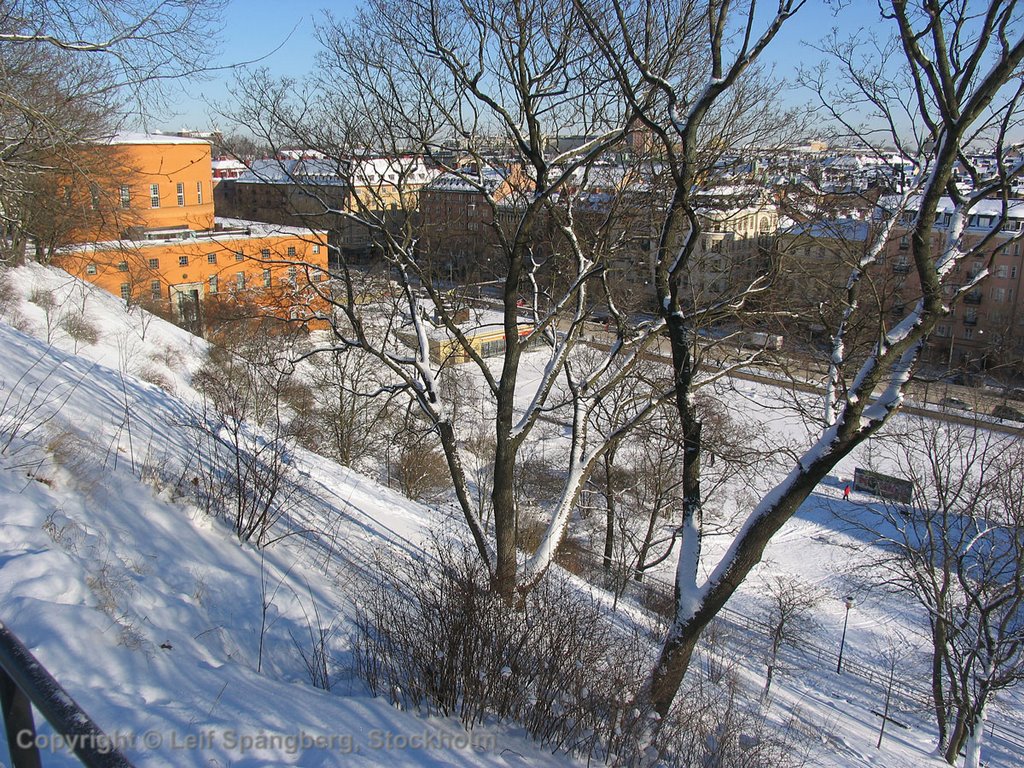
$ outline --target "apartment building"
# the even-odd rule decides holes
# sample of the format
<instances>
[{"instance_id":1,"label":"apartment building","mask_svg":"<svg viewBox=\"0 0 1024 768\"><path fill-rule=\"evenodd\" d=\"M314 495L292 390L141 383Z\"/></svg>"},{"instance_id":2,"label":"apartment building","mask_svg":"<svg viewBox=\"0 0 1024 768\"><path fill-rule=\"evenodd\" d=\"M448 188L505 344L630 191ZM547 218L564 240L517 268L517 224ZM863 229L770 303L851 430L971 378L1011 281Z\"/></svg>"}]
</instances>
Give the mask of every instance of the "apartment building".
<instances>
[{"instance_id":1,"label":"apartment building","mask_svg":"<svg viewBox=\"0 0 1024 768\"><path fill-rule=\"evenodd\" d=\"M295 155L255 161L236 178L223 178L215 188L217 214L294 227L306 227L327 231L332 251L350 261L367 261L375 246L375 228L363 222L368 217L398 233L406 225L410 212L416 209L418 192L434 175L419 157L409 156L390 157L372 156L330 159L315 154L299 153Z\"/></svg>"},{"instance_id":2,"label":"apartment building","mask_svg":"<svg viewBox=\"0 0 1024 768\"><path fill-rule=\"evenodd\" d=\"M1024 372L1024 266L1021 237L1024 233L1024 200L1009 200L1004 217L1002 200L984 200L970 211L960 239L960 247L965 250L976 247L987 237L991 236L980 255L958 264L944 290L949 299L987 270L982 280L953 304L950 314L938 324L928 343L929 358L952 369L978 370L987 369L1011 369L1018 373ZM903 279L899 290L911 299L917 295L919 283L909 253L910 246L907 226L915 214L911 211L905 214L887 247L886 258L891 273ZM940 201L932 233L932 247L937 253L947 240L955 208L948 197Z\"/></svg>"},{"instance_id":3,"label":"apartment building","mask_svg":"<svg viewBox=\"0 0 1024 768\"><path fill-rule=\"evenodd\" d=\"M1024 200L1010 200L1004 216L1000 200L983 200L969 213L958 245L966 251L989 239L981 254L955 266L943 290L951 306L949 315L938 323L927 343L926 359L948 370L981 371L989 368L1024 373L1024 267L1021 237L1024 232ZM794 325L811 326L842 311L845 294L842 290L852 271L879 235L880 220L837 219L794 225L779 237L783 268L777 293L779 300L789 302L797 313ZM912 204L896 225L879 259L865 272L870 290L862 290L859 300L862 311L870 310L892 322L910 310L920 295L920 283L910 253L909 227L916 215ZM946 245L955 210L951 199L941 199L931 234L931 247L937 255ZM986 269L987 273L977 285L953 300Z\"/></svg>"},{"instance_id":4,"label":"apartment building","mask_svg":"<svg viewBox=\"0 0 1024 768\"><path fill-rule=\"evenodd\" d=\"M93 166L104 159L107 173L66 181L70 204L85 211L53 259L56 265L129 301L173 317L193 331L202 331L203 305L212 300L244 299L283 319L315 324L327 309L318 284L327 281L326 232L214 217L210 143L200 139L164 135L122 134L105 143L83 148Z\"/></svg>"},{"instance_id":5,"label":"apartment building","mask_svg":"<svg viewBox=\"0 0 1024 768\"><path fill-rule=\"evenodd\" d=\"M723 186L702 193L698 213L701 230L688 264L679 278L684 304L692 308L727 299L743 292L769 269L769 254L779 226L778 206L762 191L743 187ZM633 181L615 194L617 201L608 204L615 207L616 226L621 232L616 238L627 246L611 257L609 282L627 307L650 308L654 295L654 253L660 234L664 202L641 182ZM673 235L669 250L680 248L689 231L682 229Z\"/></svg>"},{"instance_id":6,"label":"apartment building","mask_svg":"<svg viewBox=\"0 0 1024 768\"><path fill-rule=\"evenodd\" d=\"M496 227L515 227L521 216L523 196L531 193L533 185L522 172L521 166L475 163L438 175L419 191L417 228L418 238L417 251L437 277L460 281L484 281L501 277L503 265L495 261L498 238Z\"/></svg>"}]
</instances>

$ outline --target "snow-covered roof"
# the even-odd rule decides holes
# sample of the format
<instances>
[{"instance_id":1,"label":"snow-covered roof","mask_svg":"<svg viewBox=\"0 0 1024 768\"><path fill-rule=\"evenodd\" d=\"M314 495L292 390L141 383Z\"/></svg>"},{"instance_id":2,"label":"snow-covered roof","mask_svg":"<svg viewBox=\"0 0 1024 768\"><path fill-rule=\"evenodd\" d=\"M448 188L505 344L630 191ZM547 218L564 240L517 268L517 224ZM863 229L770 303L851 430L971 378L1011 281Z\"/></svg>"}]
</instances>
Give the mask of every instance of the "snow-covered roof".
<instances>
[{"instance_id":1,"label":"snow-covered roof","mask_svg":"<svg viewBox=\"0 0 1024 768\"><path fill-rule=\"evenodd\" d=\"M211 161L211 167L214 169L236 169L240 170L248 168L245 164L234 158L216 158Z\"/></svg>"},{"instance_id":2,"label":"snow-covered roof","mask_svg":"<svg viewBox=\"0 0 1024 768\"><path fill-rule=\"evenodd\" d=\"M312 230L308 228L279 225L249 220L215 217L217 228L213 230L197 231L184 228L167 230L166 238L133 240L127 239L91 242L72 245L60 250L64 253L87 253L122 249L126 250L144 248L150 246L165 246L170 242L194 242L202 240L221 243L231 241L280 236L305 237L315 237L326 242L327 230Z\"/></svg>"},{"instance_id":3,"label":"snow-covered roof","mask_svg":"<svg viewBox=\"0 0 1024 768\"><path fill-rule=\"evenodd\" d=\"M986 198L977 202L967 213L971 215L996 216L1003 214L1002 201L998 199ZM1009 199L1007 203L1007 218L1024 219L1024 199ZM951 197L945 196L938 201L936 212L940 214L953 213L956 207ZM883 208L893 208L900 199L896 196L885 196L879 200L879 206ZM907 202L906 211L916 211L920 205L921 197L916 195Z\"/></svg>"},{"instance_id":4,"label":"snow-covered roof","mask_svg":"<svg viewBox=\"0 0 1024 768\"><path fill-rule=\"evenodd\" d=\"M289 226L248 220L222 217L216 217L216 223L226 229L247 229L251 237L267 237L284 235L295 236L309 236L313 234L318 234L326 236L326 230L312 230L306 227Z\"/></svg>"},{"instance_id":5,"label":"snow-covered roof","mask_svg":"<svg viewBox=\"0 0 1024 768\"><path fill-rule=\"evenodd\" d=\"M385 183L425 184L433 177L420 157L376 157L357 160L317 158L283 159L259 159L249 164L249 170L238 177L240 182L278 184L313 184L323 186L347 186L350 178L357 185L369 185Z\"/></svg>"},{"instance_id":6,"label":"snow-covered roof","mask_svg":"<svg viewBox=\"0 0 1024 768\"><path fill-rule=\"evenodd\" d=\"M467 169L462 171L444 173L438 176L427 185L427 189L435 191L458 192L479 192L481 186L487 194L495 192L508 177L508 172L504 169L486 167L478 170Z\"/></svg>"},{"instance_id":7,"label":"snow-covered roof","mask_svg":"<svg viewBox=\"0 0 1024 768\"><path fill-rule=\"evenodd\" d=\"M863 242L867 240L870 230L870 223L861 220L845 218L828 221L817 221L805 223L792 223L784 230L783 234L794 237L806 237Z\"/></svg>"},{"instance_id":8,"label":"snow-covered roof","mask_svg":"<svg viewBox=\"0 0 1024 768\"><path fill-rule=\"evenodd\" d=\"M152 134L136 132L120 132L105 140L108 145L154 145L181 144L210 145L209 141L204 139L178 136L167 134Z\"/></svg>"},{"instance_id":9,"label":"snow-covered roof","mask_svg":"<svg viewBox=\"0 0 1024 768\"><path fill-rule=\"evenodd\" d=\"M469 308L468 313L468 319L456 324L460 331L470 338L502 332L504 322L502 313L491 309ZM433 341L448 341L454 338L447 327L442 324L435 325L430 322L424 322L427 338ZM521 331L534 327L532 321L525 318L519 318L518 320ZM412 332L412 324L408 322L407 329Z\"/></svg>"}]
</instances>

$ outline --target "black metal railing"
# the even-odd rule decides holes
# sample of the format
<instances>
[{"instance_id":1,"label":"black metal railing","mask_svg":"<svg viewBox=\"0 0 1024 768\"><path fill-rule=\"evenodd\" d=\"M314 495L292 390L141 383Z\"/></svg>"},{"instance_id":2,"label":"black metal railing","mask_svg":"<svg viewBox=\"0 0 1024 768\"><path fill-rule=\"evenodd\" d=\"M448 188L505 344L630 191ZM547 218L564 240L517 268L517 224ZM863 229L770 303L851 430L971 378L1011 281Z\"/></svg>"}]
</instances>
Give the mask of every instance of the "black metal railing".
<instances>
[{"instance_id":1,"label":"black metal railing","mask_svg":"<svg viewBox=\"0 0 1024 768\"><path fill-rule=\"evenodd\" d=\"M90 768L132 768L130 764L115 746L113 742L74 701L7 626L0 622L0 707L13 768L41 768L42 764L32 710L33 704L61 738L60 742L73 752L84 765Z\"/></svg>"}]
</instances>

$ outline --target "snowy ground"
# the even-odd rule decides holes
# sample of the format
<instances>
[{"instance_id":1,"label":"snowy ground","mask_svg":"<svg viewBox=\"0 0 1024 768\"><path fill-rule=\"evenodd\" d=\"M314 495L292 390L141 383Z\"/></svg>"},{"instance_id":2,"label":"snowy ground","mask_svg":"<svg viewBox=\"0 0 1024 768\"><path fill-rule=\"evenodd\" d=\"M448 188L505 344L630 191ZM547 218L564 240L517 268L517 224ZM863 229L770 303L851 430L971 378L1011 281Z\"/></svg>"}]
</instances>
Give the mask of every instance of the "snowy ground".
<instances>
[{"instance_id":1,"label":"snowy ground","mask_svg":"<svg viewBox=\"0 0 1024 768\"><path fill-rule=\"evenodd\" d=\"M289 523L311 531L285 539L262 552L238 544L228 527L205 516L183 492L195 454L195 394L189 383L205 344L171 325L124 311L123 302L54 271L32 264L12 273L19 299L4 309L0 333L0 503L7 512L0 550L0 617L138 766L379 765L495 766L574 764L528 742L514 727L495 724L466 736L457 723L397 710L387 700L371 698L349 672L349 633L361 575L387 547L416 554L444 516L316 455L297 450L290 461L303 478L303 496ZM898 717L910 729L889 728L881 749L875 747L884 692L878 683L835 672L834 663L805 653L786 658L791 671L773 687L772 712L791 712L822 735L812 765L914 767L930 764L933 734L925 705L903 697L896 702ZM821 607L821 647L837 648L844 615L850 538L833 523L832 505L869 503L866 497L842 501L842 484L860 458L845 463L771 544L765 571L791 573L835 596ZM878 669L886 638L899 633L912 645L920 626L906 606L886 596L864 594L851 612L844 659ZM999 739L1000 727L1011 737L1024 732L1020 698L1007 698L993 717L997 734L982 754L990 767L1024 764L1024 753ZM313 689L297 648L308 648L317 614L330 633L332 689ZM757 639L738 632L735 656L753 692L762 685ZM755 411L764 389L747 383L742 405L769 426L797 431L777 410ZM67 313L81 313L100 331L97 344L77 342L65 331ZM753 581L733 605L741 615L757 616L763 609ZM903 677L915 680L914 651L909 649ZM64 750L44 764L77 764Z\"/></svg>"},{"instance_id":2,"label":"snowy ground","mask_svg":"<svg viewBox=\"0 0 1024 768\"><path fill-rule=\"evenodd\" d=\"M33 265L16 271L15 280L27 296L44 290L69 291L76 303L86 291L85 312L102 336L79 357L59 351L74 344L50 319L52 345L0 323L0 379L3 383L3 440L17 428L20 432L7 447L0 472L0 504L5 510L5 535L0 550L0 616L79 703L139 766L361 765L483 765L568 764L499 727L477 730L470 742L456 721L421 718L369 697L347 676L346 659L356 570L380 548L391 545L415 551L438 515L321 458L301 452L293 458L310 495L296 515L318 515L320 536L344 543L352 562L341 562L314 538L292 537L260 553L237 543L230 530L174 496L174 486L187 465L192 447L189 375L198 365L202 342L155 319L144 341L135 335L119 301ZM330 693L311 688L296 643L308 646L317 611L332 634L334 684ZM13 313L18 326L46 339L47 319L37 305L26 301ZM45 764L77 764L61 750ZM139 373L184 396L184 400L138 378Z\"/></svg>"}]
</instances>

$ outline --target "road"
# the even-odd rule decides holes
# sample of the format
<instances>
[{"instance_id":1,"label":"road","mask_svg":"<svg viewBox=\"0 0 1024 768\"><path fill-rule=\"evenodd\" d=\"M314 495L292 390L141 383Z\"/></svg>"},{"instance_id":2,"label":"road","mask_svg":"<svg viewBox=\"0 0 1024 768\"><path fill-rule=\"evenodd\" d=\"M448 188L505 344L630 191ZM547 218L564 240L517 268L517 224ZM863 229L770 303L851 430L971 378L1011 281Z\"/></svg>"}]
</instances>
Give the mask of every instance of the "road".
<instances>
[{"instance_id":1,"label":"road","mask_svg":"<svg viewBox=\"0 0 1024 768\"><path fill-rule=\"evenodd\" d=\"M987 416L996 405L1007 404L1007 399L977 389L941 382L911 381L907 387L903 412L963 424L974 424L980 415L987 428L1008 434L1024 435L1024 425ZM767 360L756 367L736 368L730 375L740 379L771 385L788 387L812 394L824 395L823 384L827 371L823 362L791 357L782 357L772 352L778 362ZM724 365L738 363L741 353L751 353L727 342L719 342L701 347L706 366L720 370ZM588 345L607 350L615 335L606 331L602 323L589 323L584 335ZM648 359L669 363L671 358L667 339L659 337L647 355ZM957 398L972 405L974 412L940 407L937 403L947 397ZM1011 406L1017 401L1008 401Z\"/></svg>"}]
</instances>

